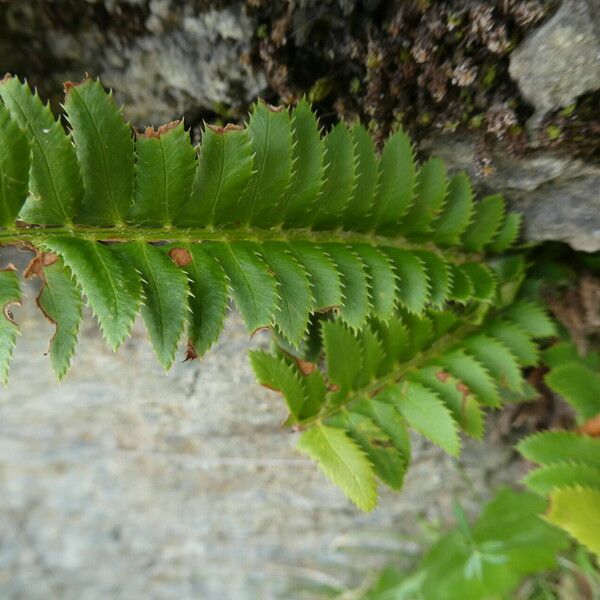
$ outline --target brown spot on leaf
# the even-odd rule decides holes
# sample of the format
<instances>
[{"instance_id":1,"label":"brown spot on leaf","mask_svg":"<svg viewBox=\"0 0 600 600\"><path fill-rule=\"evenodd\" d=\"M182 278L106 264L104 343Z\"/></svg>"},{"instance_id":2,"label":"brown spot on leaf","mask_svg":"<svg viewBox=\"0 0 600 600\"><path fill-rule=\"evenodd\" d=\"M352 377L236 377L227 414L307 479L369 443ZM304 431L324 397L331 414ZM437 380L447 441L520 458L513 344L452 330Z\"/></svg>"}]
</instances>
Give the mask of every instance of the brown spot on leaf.
<instances>
[{"instance_id":1,"label":"brown spot on leaf","mask_svg":"<svg viewBox=\"0 0 600 600\"><path fill-rule=\"evenodd\" d=\"M184 267L188 265L192 261L192 257L188 250L178 247L173 247L169 252L169 256L178 267Z\"/></svg>"},{"instance_id":2,"label":"brown spot on leaf","mask_svg":"<svg viewBox=\"0 0 600 600\"><path fill-rule=\"evenodd\" d=\"M389 448L394 446L393 442L390 440L384 440L376 438L372 438L370 441L373 446L385 448Z\"/></svg>"},{"instance_id":3,"label":"brown spot on leaf","mask_svg":"<svg viewBox=\"0 0 600 600\"><path fill-rule=\"evenodd\" d=\"M468 386L466 386L463 382L459 381L456 386L456 389L462 394L461 403L461 414L464 414L466 408L466 404L469 396L471 392Z\"/></svg>"},{"instance_id":4,"label":"brown spot on leaf","mask_svg":"<svg viewBox=\"0 0 600 600\"><path fill-rule=\"evenodd\" d=\"M450 376L450 374L444 371L438 371L434 374L438 380L439 381L443 383L447 381Z\"/></svg>"},{"instance_id":5,"label":"brown spot on leaf","mask_svg":"<svg viewBox=\"0 0 600 600\"><path fill-rule=\"evenodd\" d=\"M259 98L259 102L262 104L272 112L277 113L286 110L286 106L277 106L277 107L270 104L264 100Z\"/></svg>"},{"instance_id":6,"label":"brown spot on leaf","mask_svg":"<svg viewBox=\"0 0 600 600\"><path fill-rule=\"evenodd\" d=\"M13 314L10 308L14 305L21 306L21 300L13 300L15 301L10 301L5 304L3 308L3 313L5 318L12 323L16 325ZM17 271L16 267L11 263L8 263L6 267L0 270L3 271Z\"/></svg>"},{"instance_id":7,"label":"brown spot on leaf","mask_svg":"<svg viewBox=\"0 0 600 600\"><path fill-rule=\"evenodd\" d=\"M83 79L79 82L77 82L67 81L63 83L63 88L65 96L67 96L70 91L74 88L79 86L85 83L91 79L91 76L86 72Z\"/></svg>"},{"instance_id":8,"label":"brown spot on leaf","mask_svg":"<svg viewBox=\"0 0 600 600\"><path fill-rule=\"evenodd\" d=\"M175 120L160 126L156 130L152 127L147 127L143 134L147 138L159 138L163 135L176 128L181 122L180 120Z\"/></svg>"},{"instance_id":9,"label":"brown spot on leaf","mask_svg":"<svg viewBox=\"0 0 600 600\"><path fill-rule=\"evenodd\" d=\"M186 354L185 358L183 362L188 362L186 361L194 360L198 358L198 355L194 345L190 342L189 341L186 347Z\"/></svg>"},{"instance_id":10,"label":"brown spot on leaf","mask_svg":"<svg viewBox=\"0 0 600 600\"><path fill-rule=\"evenodd\" d=\"M579 428L579 432L585 435L596 437L600 437L600 413L594 417L586 422Z\"/></svg>"},{"instance_id":11,"label":"brown spot on leaf","mask_svg":"<svg viewBox=\"0 0 600 600\"><path fill-rule=\"evenodd\" d=\"M207 123L207 127L217 134L222 134L226 133L230 131L239 131L243 130L243 127L238 125L232 124L227 124L225 127L208 124Z\"/></svg>"},{"instance_id":12,"label":"brown spot on leaf","mask_svg":"<svg viewBox=\"0 0 600 600\"><path fill-rule=\"evenodd\" d=\"M339 305L332 305L332 306L321 308L316 310L317 313L321 314L325 314L333 311L337 311L340 307Z\"/></svg>"},{"instance_id":13,"label":"brown spot on leaf","mask_svg":"<svg viewBox=\"0 0 600 600\"><path fill-rule=\"evenodd\" d=\"M267 326L262 326L260 327L259 327L250 334L250 339L253 339L256 334L262 331L269 331L271 327Z\"/></svg>"},{"instance_id":14,"label":"brown spot on leaf","mask_svg":"<svg viewBox=\"0 0 600 600\"><path fill-rule=\"evenodd\" d=\"M50 266L58 260L58 256L54 253L51 252L47 253L39 252L30 262L23 273L25 278L39 277L43 280L43 267Z\"/></svg>"},{"instance_id":15,"label":"brown spot on leaf","mask_svg":"<svg viewBox=\"0 0 600 600\"><path fill-rule=\"evenodd\" d=\"M4 83L12 79L13 77L13 75L12 74L7 72L4 76L0 82L0 84Z\"/></svg>"},{"instance_id":16,"label":"brown spot on leaf","mask_svg":"<svg viewBox=\"0 0 600 600\"><path fill-rule=\"evenodd\" d=\"M333 392L336 392L340 390L339 385L331 383L330 385L329 383L328 389Z\"/></svg>"},{"instance_id":17,"label":"brown spot on leaf","mask_svg":"<svg viewBox=\"0 0 600 600\"><path fill-rule=\"evenodd\" d=\"M3 312L6 319L12 323L16 325L13 314L11 308L14 304L20 306L22 302L18 301L13 301L15 302L8 302L4 307Z\"/></svg>"},{"instance_id":18,"label":"brown spot on leaf","mask_svg":"<svg viewBox=\"0 0 600 600\"><path fill-rule=\"evenodd\" d=\"M468 386L463 383L463 382L459 381L456 385L456 389L462 394L463 394L463 398L466 398L471 392Z\"/></svg>"},{"instance_id":19,"label":"brown spot on leaf","mask_svg":"<svg viewBox=\"0 0 600 600\"><path fill-rule=\"evenodd\" d=\"M316 368L316 364L312 362L301 360L303 359L296 358L296 364L304 376L309 375L314 372Z\"/></svg>"}]
</instances>

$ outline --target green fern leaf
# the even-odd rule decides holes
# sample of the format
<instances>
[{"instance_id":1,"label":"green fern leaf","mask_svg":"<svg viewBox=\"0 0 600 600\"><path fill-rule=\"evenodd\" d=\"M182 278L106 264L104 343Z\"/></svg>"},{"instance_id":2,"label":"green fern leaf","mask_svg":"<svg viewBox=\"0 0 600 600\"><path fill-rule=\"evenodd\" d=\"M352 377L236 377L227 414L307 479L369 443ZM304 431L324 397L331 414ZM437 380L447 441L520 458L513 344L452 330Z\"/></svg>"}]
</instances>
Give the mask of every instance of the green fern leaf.
<instances>
[{"instance_id":1,"label":"green fern leaf","mask_svg":"<svg viewBox=\"0 0 600 600\"><path fill-rule=\"evenodd\" d=\"M291 124L293 143L292 149L293 157L293 171L291 184L285 194L282 203L283 220L286 225L308 225L311 221L310 215L324 182L324 150L315 115L306 99L302 99L293 111Z\"/></svg>"},{"instance_id":2,"label":"green fern leaf","mask_svg":"<svg viewBox=\"0 0 600 600\"><path fill-rule=\"evenodd\" d=\"M442 307L449 297L452 289L452 273L448 265L438 254L427 251L417 251L415 253L418 259L423 263L428 274L428 281L430 286L429 295L429 302L434 307Z\"/></svg>"},{"instance_id":3,"label":"green fern leaf","mask_svg":"<svg viewBox=\"0 0 600 600\"><path fill-rule=\"evenodd\" d=\"M364 399L360 401L354 406L353 411L368 417L383 431L387 434L392 441L395 448L402 456L405 468L409 465L411 457L411 450L409 433L404 419L392 404L374 398L370 399ZM399 474L404 476L404 470Z\"/></svg>"},{"instance_id":4,"label":"green fern leaf","mask_svg":"<svg viewBox=\"0 0 600 600\"><path fill-rule=\"evenodd\" d=\"M390 258L398 276L398 302L408 311L418 314L422 313L429 299L430 288L429 279L425 265L421 259L414 253L396 248L384 248Z\"/></svg>"},{"instance_id":5,"label":"green fern leaf","mask_svg":"<svg viewBox=\"0 0 600 600\"><path fill-rule=\"evenodd\" d=\"M379 400L391 403L406 420L410 426L451 455L457 455L460 450L460 441L457 430L457 426L450 412L434 391L419 383L411 381L407 381L399 385L390 386L377 396Z\"/></svg>"},{"instance_id":6,"label":"green fern leaf","mask_svg":"<svg viewBox=\"0 0 600 600\"><path fill-rule=\"evenodd\" d=\"M343 295L341 277L337 266L323 249L313 244L305 242L297 242L289 244L294 254L309 275L312 292L315 302L315 311L325 311L334 308L339 308L342 304Z\"/></svg>"},{"instance_id":7,"label":"green fern leaf","mask_svg":"<svg viewBox=\"0 0 600 600\"><path fill-rule=\"evenodd\" d=\"M595 353L588 353L586 356L582 357L574 343L570 342L556 342L542 352L541 357L542 362L550 368L554 368L565 364L574 362L583 364L589 368L594 369L600 368L600 356Z\"/></svg>"},{"instance_id":8,"label":"green fern leaf","mask_svg":"<svg viewBox=\"0 0 600 600\"><path fill-rule=\"evenodd\" d=\"M480 334L464 340L463 344L465 348L476 360L482 364L500 385L517 392L521 390L523 385L523 378L517 360L508 348L501 342L495 338L485 335Z\"/></svg>"},{"instance_id":9,"label":"green fern leaf","mask_svg":"<svg viewBox=\"0 0 600 600\"><path fill-rule=\"evenodd\" d=\"M600 468L600 439L579 435L573 432L561 431L549 431L529 436L520 442L516 447L527 460L545 465L557 463L564 461L584 462Z\"/></svg>"},{"instance_id":10,"label":"green fern leaf","mask_svg":"<svg viewBox=\"0 0 600 600\"><path fill-rule=\"evenodd\" d=\"M274 108L260 100L255 106L250 118L247 130L254 156L255 174L239 203L240 221L265 227L281 222L282 216L280 208L283 196L290 184L292 173L292 137L289 110L282 108Z\"/></svg>"},{"instance_id":11,"label":"green fern leaf","mask_svg":"<svg viewBox=\"0 0 600 600\"><path fill-rule=\"evenodd\" d=\"M495 237L487 247L491 252L500 253L504 252L514 245L518 238L521 229L522 217L519 213L509 213L506 217Z\"/></svg>"},{"instance_id":12,"label":"green fern leaf","mask_svg":"<svg viewBox=\"0 0 600 600\"><path fill-rule=\"evenodd\" d=\"M346 496L362 510L367 512L376 507L376 485L372 466L358 445L341 429L327 426L319 425L303 433L298 442L298 449L312 458L328 478L344 492Z\"/></svg>"},{"instance_id":13,"label":"green fern leaf","mask_svg":"<svg viewBox=\"0 0 600 600\"><path fill-rule=\"evenodd\" d=\"M544 378L547 385L553 390L565 398L578 412L585 419L591 419L600 413L600 375L581 364L573 363L559 366L551 370Z\"/></svg>"},{"instance_id":14,"label":"green fern leaf","mask_svg":"<svg viewBox=\"0 0 600 600\"><path fill-rule=\"evenodd\" d=\"M450 265L452 285L450 292L450 298L456 302L461 303L465 303L473 297L474 287L472 280L462 268L458 265Z\"/></svg>"},{"instance_id":15,"label":"green fern leaf","mask_svg":"<svg viewBox=\"0 0 600 600\"><path fill-rule=\"evenodd\" d=\"M188 134L185 130L182 122L177 121L156 130L147 128L145 134L138 135L135 146L137 159L135 171L135 188L133 204L129 210L128 219L135 223L152 226L172 225L190 197L195 170L195 153Z\"/></svg>"},{"instance_id":16,"label":"green fern leaf","mask_svg":"<svg viewBox=\"0 0 600 600\"><path fill-rule=\"evenodd\" d=\"M220 265L198 244L190 244L185 248L191 260L185 254L182 266L188 275L190 292L189 299L190 310L188 317L188 359L203 355L217 340L223 328L228 302L228 288L226 276Z\"/></svg>"},{"instance_id":17,"label":"green fern leaf","mask_svg":"<svg viewBox=\"0 0 600 600\"><path fill-rule=\"evenodd\" d=\"M274 390L279 391L284 395L289 409L294 418L298 419L302 412L306 402L305 389L297 373L290 365L280 358L263 351L258 350L250 352L250 360L258 380L261 384Z\"/></svg>"},{"instance_id":18,"label":"green fern leaf","mask_svg":"<svg viewBox=\"0 0 600 600\"><path fill-rule=\"evenodd\" d=\"M302 378L302 382L306 399L305 403L301 411L300 418L307 419L317 414L324 406L328 389L326 385L321 371L316 370Z\"/></svg>"},{"instance_id":19,"label":"green fern leaf","mask_svg":"<svg viewBox=\"0 0 600 600\"><path fill-rule=\"evenodd\" d=\"M500 320L491 324L487 328L489 334L501 341L519 361L522 366L533 366L538 363L539 355L536 345L526 331L519 324L505 320Z\"/></svg>"},{"instance_id":20,"label":"green fern leaf","mask_svg":"<svg viewBox=\"0 0 600 600\"><path fill-rule=\"evenodd\" d=\"M359 331L359 338L362 349L362 368L359 374L359 384L363 386L367 385L376 378L378 372L381 364L382 358L384 352L382 343L375 332L368 326L366 326Z\"/></svg>"},{"instance_id":21,"label":"green fern leaf","mask_svg":"<svg viewBox=\"0 0 600 600\"><path fill-rule=\"evenodd\" d=\"M310 314L314 307L314 301L306 272L294 257L285 244L271 242L263 244L262 251L266 261L278 282L278 298L274 315L275 323L284 335L293 346L297 346L303 338L307 329Z\"/></svg>"},{"instance_id":22,"label":"green fern leaf","mask_svg":"<svg viewBox=\"0 0 600 600\"><path fill-rule=\"evenodd\" d=\"M475 205L475 210L472 222L467 230L464 234L462 240L465 247L474 252L481 252L495 237L504 219L505 209L505 204L503 198L499 195L492 195L484 198Z\"/></svg>"},{"instance_id":23,"label":"green fern leaf","mask_svg":"<svg viewBox=\"0 0 600 600\"><path fill-rule=\"evenodd\" d=\"M555 463L541 467L532 471L523 479L523 483L536 492L543 495L547 495L551 493L554 488L559 488L579 486L600 490L600 469L584 463L570 462Z\"/></svg>"},{"instance_id":24,"label":"green fern leaf","mask_svg":"<svg viewBox=\"0 0 600 600\"><path fill-rule=\"evenodd\" d=\"M451 179L448 185L448 192L444 208L433 223L432 226L434 230L434 238L436 242L442 245L458 245L463 234L469 225L472 216L473 208L473 193L469 178L464 172L460 172Z\"/></svg>"},{"instance_id":25,"label":"green fern leaf","mask_svg":"<svg viewBox=\"0 0 600 600\"><path fill-rule=\"evenodd\" d=\"M14 321L11 309L11 305L16 304L20 304L22 296L18 278L14 266L10 265L7 268L0 270L0 375L0 379L6 386L8 379L9 364L11 360L16 339L19 329Z\"/></svg>"},{"instance_id":26,"label":"green fern leaf","mask_svg":"<svg viewBox=\"0 0 600 600\"><path fill-rule=\"evenodd\" d=\"M342 123L338 123L324 139L325 159L327 166L325 183L321 194L318 199L315 223L318 229L327 229L334 228L340 220L352 198L356 182L356 162L354 152L354 147L349 129Z\"/></svg>"},{"instance_id":27,"label":"green fern leaf","mask_svg":"<svg viewBox=\"0 0 600 600\"><path fill-rule=\"evenodd\" d=\"M83 193L83 188L75 151L60 123L56 121L49 107L44 105L37 94L32 94L27 83L21 83L15 78L8 76L0 84L0 95L11 116L26 132L31 144L30 196L26 202L20 214L21 219L30 223L56 225L71 223L79 209Z\"/></svg>"},{"instance_id":28,"label":"green fern leaf","mask_svg":"<svg viewBox=\"0 0 600 600\"><path fill-rule=\"evenodd\" d=\"M231 125L222 128L208 125L204 129L197 168L193 183L191 195L175 219L175 223L180 226L217 225L230 225L239 220L237 205L248 186L253 174L253 155L247 130Z\"/></svg>"},{"instance_id":29,"label":"green fern leaf","mask_svg":"<svg viewBox=\"0 0 600 600\"><path fill-rule=\"evenodd\" d=\"M55 325L56 330L50 342L49 352L52 366L59 380L63 378L70 365L75 349L82 316L82 298L69 269L65 267L61 259L55 257L53 262L44 266L41 275L43 279L43 286L36 301L48 320Z\"/></svg>"},{"instance_id":30,"label":"green fern leaf","mask_svg":"<svg viewBox=\"0 0 600 600\"><path fill-rule=\"evenodd\" d=\"M480 263L464 263L458 267L469 279L472 285L472 296L475 300L484 301L492 301L496 290L497 281L488 266Z\"/></svg>"},{"instance_id":31,"label":"green fern leaf","mask_svg":"<svg viewBox=\"0 0 600 600\"><path fill-rule=\"evenodd\" d=\"M546 516L548 521L564 529L578 541L583 544L600 558L600 491L581 488L568 488L554 490L550 497L550 508Z\"/></svg>"},{"instance_id":32,"label":"green fern leaf","mask_svg":"<svg viewBox=\"0 0 600 600\"><path fill-rule=\"evenodd\" d=\"M130 128L124 121L121 112L117 107L111 94L107 94L98 81L88 79L79 84L70 84L66 86L65 108L71 126L84 186L84 194L80 212L77 217L78 222L93 225L123 225L132 200L134 169L134 146Z\"/></svg>"},{"instance_id":33,"label":"green fern leaf","mask_svg":"<svg viewBox=\"0 0 600 600\"><path fill-rule=\"evenodd\" d=\"M429 319L431 320L435 336L443 336L453 331L461 322L461 317L449 308L444 309L446 310L430 310L427 314Z\"/></svg>"},{"instance_id":34,"label":"green fern leaf","mask_svg":"<svg viewBox=\"0 0 600 600\"><path fill-rule=\"evenodd\" d=\"M374 218L377 228L382 229L397 225L405 215L413 201L415 182L415 169L412 146L410 141L404 132L398 130L388 140L384 148L379 164L379 175L377 183L377 188L374 206Z\"/></svg>"},{"instance_id":35,"label":"green fern leaf","mask_svg":"<svg viewBox=\"0 0 600 600\"><path fill-rule=\"evenodd\" d=\"M329 244L323 248L335 264L340 275L343 293L342 305L339 311L341 319L352 328L357 329L364 324L370 311L370 300L368 290L368 281L364 264L354 250L339 244Z\"/></svg>"},{"instance_id":36,"label":"green fern leaf","mask_svg":"<svg viewBox=\"0 0 600 600\"><path fill-rule=\"evenodd\" d=\"M448 373L441 366L433 365L428 367L421 369L414 374L414 378L419 382L436 393L446 406L454 419L465 433L477 439L482 439L485 429L485 425L482 410L474 395L463 389L459 380Z\"/></svg>"},{"instance_id":37,"label":"green fern leaf","mask_svg":"<svg viewBox=\"0 0 600 600\"><path fill-rule=\"evenodd\" d=\"M345 324L337 322L325 322L322 326L323 345L325 351L329 380L340 388L342 392L346 392L357 387L363 362L362 348L359 342Z\"/></svg>"},{"instance_id":38,"label":"green fern leaf","mask_svg":"<svg viewBox=\"0 0 600 600\"><path fill-rule=\"evenodd\" d=\"M356 155L356 184L349 202L345 211L344 222L347 229L362 231L368 229L368 225L372 215L378 178L378 164L373 143L367 131L359 122L352 127L350 132Z\"/></svg>"},{"instance_id":39,"label":"green fern leaf","mask_svg":"<svg viewBox=\"0 0 600 600\"><path fill-rule=\"evenodd\" d=\"M408 332L406 327L402 320L398 318L393 318L386 324L373 320L372 325L382 344L384 351L381 358L378 374L382 375L390 371L403 355L410 342Z\"/></svg>"},{"instance_id":40,"label":"green fern leaf","mask_svg":"<svg viewBox=\"0 0 600 600\"><path fill-rule=\"evenodd\" d=\"M17 217L27 197L29 189L30 147L26 135L12 119L6 107L0 106L0 226L13 228Z\"/></svg>"},{"instance_id":41,"label":"green fern leaf","mask_svg":"<svg viewBox=\"0 0 600 600\"><path fill-rule=\"evenodd\" d=\"M377 476L392 489L399 489L402 485L406 469L406 461L400 452L396 449L392 440L385 432L368 417L360 413L344 411L331 421L331 425L345 429L350 437L359 445L369 460Z\"/></svg>"},{"instance_id":42,"label":"green fern leaf","mask_svg":"<svg viewBox=\"0 0 600 600\"><path fill-rule=\"evenodd\" d=\"M461 350L456 350L442 356L440 360L440 364L465 385L468 392L473 393L481 404L492 406L497 406L500 402L498 391L494 382L487 370L476 360L473 357Z\"/></svg>"},{"instance_id":43,"label":"green fern leaf","mask_svg":"<svg viewBox=\"0 0 600 600\"><path fill-rule=\"evenodd\" d=\"M556 329L553 322L547 315L540 305L530 301L524 300L520 300L508 307L504 312L505 317L513 321L519 325L533 337L542 338L551 337L556 335Z\"/></svg>"},{"instance_id":44,"label":"green fern leaf","mask_svg":"<svg viewBox=\"0 0 600 600\"><path fill-rule=\"evenodd\" d=\"M375 247L366 245L354 246L354 248L364 265L368 276L370 300L372 308L371 313L384 322L387 322L392 316L394 312L396 299L396 290L397 284L396 275L388 256Z\"/></svg>"},{"instance_id":45,"label":"green fern leaf","mask_svg":"<svg viewBox=\"0 0 600 600\"><path fill-rule=\"evenodd\" d=\"M170 368L175 358L179 340L183 332L188 310L187 297L189 293L188 282L185 272L177 267L171 258L159 248L143 242L133 242L117 246L116 250L123 260L134 267L141 276L143 297L141 314L159 362L166 370Z\"/></svg>"},{"instance_id":46,"label":"green fern leaf","mask_svg":"<svg viewBox=\"0 0 600 600\"><path fill-rule=\"evenodd\" d=\"M424 164L417 175L416 181L415 200L402 222L401 231L410 235L423 234L431 232L431 224L441 212L447 192L447 184L445 166L439 158L432 158Z\"/></svg>"},{"instance_id":47,"label":"green fern leaf","mask_svg":"<svg viewBox=\"0 0 600 600\"><path fill-rule=\"evenodd\" d=\"M276 282L259 253L256 245L249 243L235 243L229 244L211 243L205 245L206 250L217 259L227 276L233 297L249 332L253 333L257 330L271 325L277 298Z\"/></svg>"},{"instance_id":48,"label":"green fern leaf","mask_svg":"<svg viewBox=\"0 0 600 600\"><path fill-rule=\"evenodd\" d=\"M140 278L133 267L120 259L112 249L100 243L87 240L64 237L50 237L44 243L45 248L60 255L73 274L78 285L87 298L90 307L98 319L103 335L110 346L115 350L128 335L141 303L141 293Z\"/></svg>"},{"instance_id":49,"label":"green fern leaf","mask_svg":"<svg viewBox=\"0 0 600 600\"><path fill-rule=\"evenodd\" d=\"M402 314L402 319L406 326L408 333L408 341L400 355L400 361L406 361L412 359L427 346L429 345L434 338L434 333L433 322L428 316L424 315L419 316L409 313Z\"/></svg>"}]
</instances>

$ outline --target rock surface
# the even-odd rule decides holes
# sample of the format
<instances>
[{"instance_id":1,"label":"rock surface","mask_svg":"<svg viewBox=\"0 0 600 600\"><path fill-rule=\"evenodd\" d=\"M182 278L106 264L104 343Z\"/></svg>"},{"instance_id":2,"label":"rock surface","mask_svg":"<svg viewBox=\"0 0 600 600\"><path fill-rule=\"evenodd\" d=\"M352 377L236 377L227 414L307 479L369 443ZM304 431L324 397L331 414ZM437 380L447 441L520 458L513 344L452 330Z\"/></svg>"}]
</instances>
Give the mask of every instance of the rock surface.
<instances>
[{"instance_id":1,"label":"rock surface","mask_svg":"<svg viewBox=\"0 0 600 600\"><path fill-rule=\"evenodd\" d=\"M193 121L199 113L214 112L217 106L244 105L263 92L266 82L263 72L250 67L247 57L256 23L248 17L244 3L216 3L214 8L207 8L207 2L180 2L176 0L146 0L138 2L62 0L46 4L10 2L0 8L0 22L8 33L0 43L2 68L28 78L48 94L57 93L65 80L81 80L85 72L100 77L107 87L114 88L117 100L125 105L126 116L137 126L158 125L186 115Z\"/></svg>"},{"instance_id":2,"label":"rock surface","mask_svg":"<svg viewBox=\"0 0 600 600\"><path fill-rule=\"evenodd\" d=\"M511 207L523 214L523 240L532 242L551 241L561 241L580 251L591 252L600 251L600 166L581 160L545 151L533 151L517 158L500 151L492 152L484 170L478 168L476 157L476 138L472 136L439 136L424 141L422 145L423 150L443 158L450 171L466 170L473 179L474 184L480 194L502 193L507 199Z\"/></svg>"},{"instance_id":3,"label":"rock surface","mask_svg":"<svg viewBox=\"0 0 600 600\"><path fill-rule=\"evenodd\" d=\"M246 358L247 347L265 344L265 338L249 340L237 315L231 315L219 345L200 363L178 363L168 375L158 366L139 322L131 338L115 356L101 339L95 322L86 317L72 371L59 386L44 355L52 329L35 306L30 284L27 303L17 316L22 328L13 363L9 388L0 395L0 597L6 600L59 598L63 600L95 600L102 598L185 600L263 600L297 598L299 580L341 585L356 581L388 559L376 547L415 553L423 519L448 520L453 499L458 498L472 511L478 498L487 497L494 485L519 478L509 448L489 442L481 453L481 444L468 443L461 462L455 462L421 439L414 437L414 461L403 494L383 493L381 508L368 515L358 513L309 461L294 451L295 436L279 428L285 416L280 398L256 384ZM337 551L343 544L372 548L357 554Z\"/></svg>"},{"instance_id":4,"label":"rock surface","mask_svg":"<svg viewBox=\"0 0 600 600\"><path fill-rule=\"evenodd\" d=\"M510 74L518 83L522 93L535 108L534 122L538 121L547 111L569 105L581 94L600 88L600 3L596 0L564 0L558 12L546 23L532 33L510 56Z\"/></svg>"}]
</instances>

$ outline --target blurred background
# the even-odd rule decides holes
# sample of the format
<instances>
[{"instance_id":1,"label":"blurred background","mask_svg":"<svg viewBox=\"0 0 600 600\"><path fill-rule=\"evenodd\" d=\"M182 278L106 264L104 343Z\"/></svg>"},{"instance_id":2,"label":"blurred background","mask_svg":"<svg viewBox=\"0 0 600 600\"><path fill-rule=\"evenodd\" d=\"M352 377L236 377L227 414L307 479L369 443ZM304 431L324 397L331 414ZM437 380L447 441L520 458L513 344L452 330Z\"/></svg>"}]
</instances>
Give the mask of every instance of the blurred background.
<instances>
[{"instance_id":1,"label":"blurred background","mask_svg":"<svg viewBox=\"0 0 600 600\"><path fill-rule=\"evenodd\" d=\"M44 356L52 329L35 306L35 284L30 284L26 304L15 313L21 329L8 387L0 393L0 597L9 599L188 598L245 600L287 598L300 580L341 587L359 583L366 573L383 565L389 558L368 548L388 549L410 558L417 554L429 528L450 519L452 502L458 498L469 513L501 482L515 481L525 469L511 450L511 430L530 431L541 421L561 418L547 402L525 412L494 415L485 445L470 442L456 462L419 438L414 438L414 462L401 495L383 494L381 509L362 516L294 449L295 437L279 428L286 415L276 395L256 385L246 358L247 347L267 344L266 337L249 338L234 311L220 342L201 362L179 363L166 375L156 363L141 323L115 356L107 347L88 313L72 369L59 387ZM313 102L324 125L357 119L367 124L379 144L400 124L411 133L420 156L438 154L452 170L467 169L481 192L501 192L525 215L524 238L565 244L585 252L600 251L600 11L598 0L469 0L246 0L0 0L0 70L26 77L59 112L64 80L80 80L87 71L112 89L134 127L156 126L182 116L197 141L204 123L240 122L257 96L274 104L294 102L305 94ZM24 267L30 258L25 252L0 248L0 260Z\"/></svg>"}]
</instances>

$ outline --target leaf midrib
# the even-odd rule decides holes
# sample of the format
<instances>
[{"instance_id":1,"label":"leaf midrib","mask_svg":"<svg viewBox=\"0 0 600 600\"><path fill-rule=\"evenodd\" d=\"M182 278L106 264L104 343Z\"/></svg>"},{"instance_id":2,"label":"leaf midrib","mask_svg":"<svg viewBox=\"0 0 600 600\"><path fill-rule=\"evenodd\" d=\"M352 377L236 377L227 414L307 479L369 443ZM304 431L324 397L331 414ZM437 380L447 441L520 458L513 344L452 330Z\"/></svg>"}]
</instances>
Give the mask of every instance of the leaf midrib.
<instances>
[{"instance_id":1,"label":"leaf midrib","mask_svg":"<svg viewBox=\"0 0 600 600\"><path fill-rule=\"evenodd\" d=\"M476 262L482 255L478 253L466 253L453 249L443 249L430 242L413 242L403 237L392 237L340 230L315 230L308 228L283 228L235 227L226 228L210 227L171 228L126 226L102 227L80 224L63 226L28 226L11 230L0 230L0 245L33 243L42 245L49 237L64 236L95 241L128 241L137 240L147 242L171 242L190 243L212 241L227 243L236 242L307 242L315 244L364 244L380 247L389 247L415 251L420 250L429 250L443 258L459 264L467 260Z\"/></svg>"}]
</instances>

